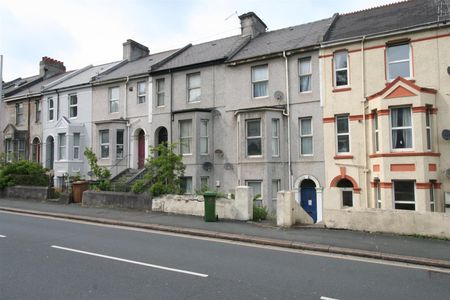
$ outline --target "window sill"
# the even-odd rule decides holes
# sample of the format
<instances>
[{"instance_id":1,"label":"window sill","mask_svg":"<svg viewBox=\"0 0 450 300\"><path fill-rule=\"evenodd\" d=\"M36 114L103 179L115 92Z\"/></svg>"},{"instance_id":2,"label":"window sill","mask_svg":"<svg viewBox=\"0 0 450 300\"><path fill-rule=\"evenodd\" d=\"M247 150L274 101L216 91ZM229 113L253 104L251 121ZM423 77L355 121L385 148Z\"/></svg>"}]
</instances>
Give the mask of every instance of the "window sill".
<instances>
[{"instance_id":1,"label":"window sill","mask_svg":"<svg viewBox=\"0 0 450 300\"><path fill-rule=\"evenodd\" d=\"M268 95L266 96L252 97L252 99L256 100L260 100L267 99L270 97Z\"/></svg>"},{"instance_id":2,"label":"window sill","mask_svg":"<svg viewBox=\"0 0 450 300\"><path fill-rule=\"evenodd\" d=\"M194 101L187 101L188 104L194 104L199 103L202 101L200 100L196 100Z\"/></svg>"},{"instance_id":3,"label":"window sill","mask_svg":"<svg viewBox=\"0 0 450 300\"><path fill-rule=\"evenodd\" d=\"M334 158L335 160L344 159L352 159L355 157L352 155L335 155Z\"/></svg>"},{"instance_id":4,"label":"window sill","mask_svg":"<svg viewBox=\"0 0 450 300\"><path fill-rule=\"evenodd\" d=\"M414 83L417 81L413 78L403 78L406 80L412 83ZM385 84L386 86L392 83L396 78L388 80L387 80Z\"/></svg>"},{"instance_id":5,"label":"window sill","mask_svg":"<svg viewBox=\"0 0 450 300\"><path fill-rule=\"evenodd\" d=\"M350 91L353 89L350 87L344 87L342 88L336 87L331 91L334 93L341 92L345 92Z\"/></svg>"},{"instance_id":6,"label":"window sill","mask_svg":"<svg viewBox=\"0 0 450 300\"><path fill-rule=\"evenodd\" d=\"M314 157L314 154L302 154L301 153L300 158L307 158Z\"/></svg>"},{"instance_id":7,"label":"window sill","mask_svg":"<svg viewBox=\"0 0 450 300\"><path fill-rule=\"evenodd\" d=\"M307 90L309 91L299 91L299 94L312 94L312 90Z\"/></svg>"},{"instance_id":8,"label":"window sill","mask_svg":"<svg viewBox=\"0 0 450 300\"><path fill-rule=\"evenodd\" d=\"M247 155L247 158L253 159L254 158L263 158L263 156L261 155Z\"/></svg>"}]
</instances>

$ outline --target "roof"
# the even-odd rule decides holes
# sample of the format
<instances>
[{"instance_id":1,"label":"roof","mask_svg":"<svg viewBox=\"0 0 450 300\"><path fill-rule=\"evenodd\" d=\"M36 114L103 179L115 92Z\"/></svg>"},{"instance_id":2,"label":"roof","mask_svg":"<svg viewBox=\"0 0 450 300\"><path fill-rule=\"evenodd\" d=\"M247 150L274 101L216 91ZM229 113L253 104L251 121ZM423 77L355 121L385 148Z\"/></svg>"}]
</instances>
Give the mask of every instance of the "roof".
<instances>
[{"instance_id":1,"label":"roof","mask_svg":"<svg viewBox=\"0 0 450 300\"><path fill-rule=\"evenodd\" d=\"M90 66L84 69L79 70L81 73L76 74L65 80L63 80L55 85L50 84L46 90L51 90L67 88L73 86L77 86L90 83L92 77L96 76L106 71L120 62L111 62L113 63L108 63L96 66Z\"/></svg>"},{"instance_id":2,"label":"roof","mask_svg":"<svg viewBox=\"0 0 450 300\"><path fill-rule=\"evenodd\" d=\"M13 95L21 90L22 90L28 86L35 84L37 82L42 81L43 76L39 75L35 75L35 76L28 77L21 79L23 78L18 78L8 82L3 83L2 90L3 94L7 97Z\"/></svg>"},{"instance_id":3,"label":"roof","mask_svg":"<svg viewBox=\"0 0 450 300\"><path fill-rule=\"evenodd\" d=\"M412 0L408 1L399 2L346 14L339 15L331 28L327 36L326 41L332 41L351 38L357 38L366 35L370 35L390 31L399 30L434 22L438 21L438 7L434 0Z\"/></svg>"},{"instance_id":4,"label":"roof","mask_svg":"<svg viewBox=\"0 0 450 300\"><path fill-rule=\"evenodd\" d=\"M331 24L332 18L322 20L272 31L262 33L253 39L234 56L229 61L235 61L255 57L276 53L284 51L298 49L307 47L317 45L321 42L323 37Z\"/></svg>"},{"instance_id":5,"label":"roof","mask_svg":"<svg viewBox=\"0 0 450 300\"><path fill-rule=\"evenodd\" d=\"M150 67L168 57L178 50L168 50L170 51L158 52L160 53L151 54L142 58L126 63L122 66L110 72L106 72L106 74L99 76L97 80L99 82L123 78L130 76L144 74L148 74Z\"/></svg>"},{"instance_id":6,"label":"roof","mask_svg":"<svg viewBox=\"0 0 450 300\"><path fill-rule=\"evenodd\" d=\"M178 68L221 60L225 60L244 44L249 38L238 35L224 38L190 46L171 59L151 71L159 71Z\"/></svg>"}]
</instances>

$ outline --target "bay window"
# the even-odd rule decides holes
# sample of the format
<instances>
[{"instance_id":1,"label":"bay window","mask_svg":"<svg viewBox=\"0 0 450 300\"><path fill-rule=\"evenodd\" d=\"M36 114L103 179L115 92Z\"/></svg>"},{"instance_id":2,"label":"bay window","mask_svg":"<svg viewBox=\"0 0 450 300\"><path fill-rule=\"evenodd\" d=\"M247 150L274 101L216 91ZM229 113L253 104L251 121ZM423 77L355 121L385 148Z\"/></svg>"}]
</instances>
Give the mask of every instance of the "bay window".
<instances>
[{"instance_id":1,"label":"bay window","mask_svg":"<svg viewBox=\"0 0 450 300\"><path fill-rule=\"evenodd\" d=\"M246 129L247 151L247 156L257 156L262 155L262 143L261 124L261 120L259 119L255 119L251 120L247 120L246 123Z\"/></svg>"},{"instance_id":2,"label":"bay window","mask_svg":"<svg viewBox=\"0 0 450 300\"><path fill-rule=\"evenodd\" d=\"M411 149L413 144L412 143L412 128L411 111L411 107L399 107L390 109L391 121L392 148L393 149Z\"/></svg>"}]
</instances>

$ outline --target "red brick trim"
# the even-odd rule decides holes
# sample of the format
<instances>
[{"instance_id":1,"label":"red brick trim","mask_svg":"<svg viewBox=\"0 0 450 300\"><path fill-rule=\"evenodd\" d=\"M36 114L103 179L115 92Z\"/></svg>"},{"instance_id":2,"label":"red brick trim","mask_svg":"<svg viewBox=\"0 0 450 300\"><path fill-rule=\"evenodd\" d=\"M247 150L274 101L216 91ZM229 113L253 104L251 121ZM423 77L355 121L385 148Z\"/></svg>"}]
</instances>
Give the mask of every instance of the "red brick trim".
<instances>
[{"instance_id":1,"label":"red brick trim","mask_svg":"<svg viewBox=\"0 0 450 300\"><path fill-rule=\"evenodd\" d=\"M373 168L373 172L380 172L380 165L378 164L374 164L372 168Z\"/></svg>"},{"instance_id":2,"label":"red brick trim","mask_svg":"<svg viewBox=\"0 0 450 300\"><path fill-rule=\"evenodd\" d=\"M395 172L411 172L416 170L416 168L415 164L391 164L390 167L390 171Z\"/></svg>"},{"instance_id":3,"label":"red brick trim","mask_svg":"<svg viewBox=\"0 0 450 300\"><path fill-rule=\"evenodd\" d=\"M353 159L354 156L352 155L335 155L334 158L335 160L346 159Z\"/></svg>"},{"instance_id":4,"label":"red brick trim","mask_svg":"<svg viewBox=\"0 0 450 300\"><path fill-rule=\"evenodd\" d=\"M431 94L436 94L438 90L427 88L421 87L410 81L402 77L398 76L398 77L388 84L385 88L378 92L366 98L370 101L382 95L386 92L397 83L400 81L406 85L420 92Z\"/></svg>"},{"instance_id":5,"label":"red brick trim","mask_svg":"<svg viewBox=\"0 0 450 300\"><path fill-rule=\"evenodd\" d=\"M346 88L335 88L331 91L334 93L341 92L345 92L353 90L349 87Z\"/></svg>"},{"instance_id":6,"label":"red brick trim","mask_svg":"<svg viewBox=\"0 0 450 300\"><path fill-rule=\"evenodd\" d=\"M336 187L337 183L342 179L348 179L353 185L354 190L356 191L356 190L360 191L361 190L358 185L356 181L351 176L344 174L346 175L339 175L333 178L330 184L330 187Z\"/></svg>"},{"instance_id":7,"label":"red brick trim","mask_svg":"<svg viewBox=\"0 0 450 300\"><path fill-rule=\"evenodd\" d=\"M431 114L437 114L438 110L438 108L432 108L431 110Z\"/></svg>"},{"instance_id":8,"label":"red brick trim","mask_svg":"<svg viewBox=\"0 0 450 300\"><path fill-rule=\"evenodd\" d=\"M431 152L394 152L390 153L377 153L369 155L370 158L387 157L402 157L421 156L425 156L438 157L442 154L439 153Z\"/></svg>"},{"instance_id":9,"label":"red brick trim","mask_svg":"<svg viewBox=\"0 0 450 300\"><path fill-rule=\"evenodd\" d=\"M335 117L325 117L327 118L323 118L323 123L334 123L335 121Z\"/></svg>"},{"instance_id":10,"label":"red brick trim","mask_svg":"<svg viewBox=\"0 0 450 300\"><path fill-rule=\"evenodd\" d=\"M430 189L432 185L433 184L426 182L428 183L422 183L416 182L416 189Z\"/></svg>"},{"instance_id":11,"label":"red brick trim","mask_svg":"<svg viewBox=\"0 0 450 300\"><path fill-rule=\"evenodd\" d=\"M349 118L350 121L359 121L363 120L364 116L362 115L350 115Z\"/></svg>"},{"instance_id":12,"label":"red brick trim","mask_svg":"<svg viewBox=\"0 0 450 300\"><path fill-rule=\"evenodd\" d=\"M392 189L392 183L390 182L380 182L380 187L384 189Z\"/></svg>"},{"instance_id":13,"label":"red brick trim","mask_svg":"<svg viewBox=\"0 0 450 300\"><path fill-rule=\"evenodd\" d=\"M435 164L429 164L428 166L428 170L431 172L433 172L437 171L437 165Z\"/></svg>"},{"instance_id":14,"label":"red brick trim","mask_svg":"<svg viewBox=\"0 0 450 300\"><path fill-rule=\"evenodd\" d=\"M387 109L381 109L383 110L378 110L377 112L378 116L380 116L389 115L390 113L391 112Z\"/></svg>"},{"instance_id":15,"label":"red brick trim","mask_svg":"<svg viewBox=\"0 0 450 300\"><path fill-rule=\"evenodd\" d=\"M425 106L421 106L417 107L413 107L412 110L413 113L426 113L427 111L427 107Z\"/></svg>"}]
</instances>

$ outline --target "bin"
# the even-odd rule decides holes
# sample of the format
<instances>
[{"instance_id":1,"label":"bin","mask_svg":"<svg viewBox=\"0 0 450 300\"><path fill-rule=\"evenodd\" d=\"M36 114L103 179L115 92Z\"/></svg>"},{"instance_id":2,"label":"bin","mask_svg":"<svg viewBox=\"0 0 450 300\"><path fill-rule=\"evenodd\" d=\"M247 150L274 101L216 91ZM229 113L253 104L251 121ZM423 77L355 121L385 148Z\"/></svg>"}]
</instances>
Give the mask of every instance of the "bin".
<instances>
[{"instance_id":1,"label":"bin","mask_svg":"<svg viewBox=\"0 0 450 300\"><path fill-rule=\"evenodd\" d=\"M217 221L216 212L216 192L210 191L208 191L204 193L204 218L205 222L213 222Z\"/></svg>"},{"instance_id":2,"label":"bin","mask_svg":"<svg viewBox=\"0 0 450 300\"><path fill-rule=\"evenodd\" d=\"M88 190L89 184L89 182L87 181L76 181L72 183L73 198L73 202L77 203L81 203L82 201L82 195L84 191Z\"/></svg>"}]
</instances>

